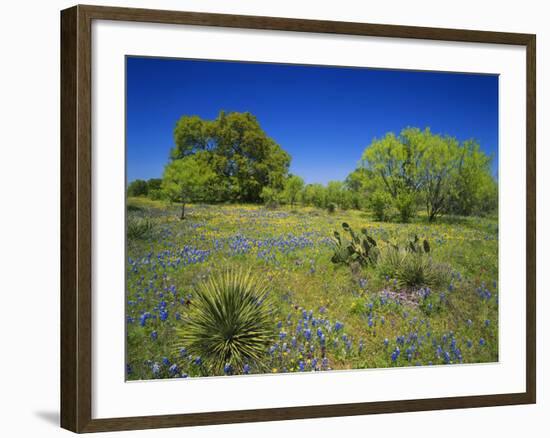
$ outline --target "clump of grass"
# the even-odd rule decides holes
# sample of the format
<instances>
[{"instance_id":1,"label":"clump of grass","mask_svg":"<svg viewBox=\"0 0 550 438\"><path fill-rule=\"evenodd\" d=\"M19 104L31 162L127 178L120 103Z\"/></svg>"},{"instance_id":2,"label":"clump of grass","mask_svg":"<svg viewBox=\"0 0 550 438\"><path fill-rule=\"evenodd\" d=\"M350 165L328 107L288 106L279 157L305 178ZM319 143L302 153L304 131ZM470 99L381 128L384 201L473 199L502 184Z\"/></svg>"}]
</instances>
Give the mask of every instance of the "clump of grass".
<instances>
[{"instance_id":1,"label":"clump of grass","mask_svg":"<svg viewBox=\"0 0 550 438\"><path fill-rule=\"evenodd\" d=\"M247 365L254 364L257 369L264 368L265 353L273 337L273 323L268 303L266 286L247 272L229 270L213 276L196 287L191 310L182 328L177 330L178 337L177 348L185 347L191 354L201 357L210 375L223 374L224 370L230 369L237 373Z\"/></svg>"},{"instance_id":2,"label":"clump of grass","mask_svg":"<svg viewBox=\"0 0 550 438\"><path fill-rule=\"evenodd\" d=\"M127 238L131 240L145 239L149 236L153 228L153 224L150 220L143 218L129 217L127 223Z\"/></svg>"}]
</instances>

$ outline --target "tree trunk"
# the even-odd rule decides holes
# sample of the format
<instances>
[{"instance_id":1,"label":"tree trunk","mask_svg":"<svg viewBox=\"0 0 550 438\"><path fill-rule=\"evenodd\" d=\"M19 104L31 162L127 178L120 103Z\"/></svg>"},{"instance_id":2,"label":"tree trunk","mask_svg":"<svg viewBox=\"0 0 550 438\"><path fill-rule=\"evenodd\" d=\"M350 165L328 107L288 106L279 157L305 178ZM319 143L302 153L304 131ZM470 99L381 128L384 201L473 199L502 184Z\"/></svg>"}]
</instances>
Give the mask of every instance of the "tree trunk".
<instances>
[{"instance_id":1,"label":"tree trunk","mask_svg":"<svg viewBox=\"0 0 550 438\"><path fill-rule=\"evenodd\" d=\"M186 203L182 202L182 206L180 220L184 220L185 218L185 204Z\"/></svg>"}]
</instances>

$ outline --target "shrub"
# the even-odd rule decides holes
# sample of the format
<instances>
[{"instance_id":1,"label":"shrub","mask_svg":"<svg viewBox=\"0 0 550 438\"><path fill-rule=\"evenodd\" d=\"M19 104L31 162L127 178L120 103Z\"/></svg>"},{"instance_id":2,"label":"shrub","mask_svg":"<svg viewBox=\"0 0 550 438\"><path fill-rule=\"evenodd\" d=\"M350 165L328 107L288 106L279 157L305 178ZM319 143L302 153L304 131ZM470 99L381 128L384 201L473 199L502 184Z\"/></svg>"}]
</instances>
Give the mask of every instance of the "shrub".
<instances>
[{"instance_id":1,"label":"shrub","mask_svg":"<svg viewBox=\"0 0 550 438\"><path fill-rule=\"evenodd\" d=\"M417 203L416 196L412 193L401 193L395 198L394 203L396 208L399 213L399 217L401 222L408 223L416 214L417 207Z\"/></svg>"},{"instance_id":2,"label":"shrub","mask_svg":"<svg viewBox=\"0 0 550 438\"><path fill-rule=\"evenodd\" d=\"M327 211L330 215L331 214L335 212L337 207L335 203L333 202L329 202L327 206Z\"/></svg>"},{"instance_id":3,"label":"shrub","mask_svg":"<svg viewBox=\"0 0 550 438\"><path fill-rule=\"evenodd\" d=\"M177 349L184 347L192 354L201 357L210 374L218 375L223 374L224 368L228 365L234 370L242 370L245 364L253 364L261 370L264 366L264 360L268 346L272 342L273 326L267 300L267 292L264 284L260 283L247 272L228 270L221 274L211 277L196 288L191 310L182 328L177 330L179 338Z\"/></svg>"},{"instance_id":4,"label":"shrub","mask_svg":"<svg viewBox=\"0 0 550 438\"><path fill-rule=\"evenodd\" d=\"M392 199L390 195L383 191L378 190L371 195L368 202L369 206L373 213L376 220L381 221L388 221L391 217L392 203Z\"/></svg>"},{"instance_id":5,"label":"shrub","mask_svg":"<svg viewBox=\"0 0 550 438\"><path fill-rule=\"evenodd\" d=\"M132 240L143 239L147 238L150 234L153 228L153 225L151 221L143 218L129 217L127 221L127 238Z\"/></svg>"}]
</instances>

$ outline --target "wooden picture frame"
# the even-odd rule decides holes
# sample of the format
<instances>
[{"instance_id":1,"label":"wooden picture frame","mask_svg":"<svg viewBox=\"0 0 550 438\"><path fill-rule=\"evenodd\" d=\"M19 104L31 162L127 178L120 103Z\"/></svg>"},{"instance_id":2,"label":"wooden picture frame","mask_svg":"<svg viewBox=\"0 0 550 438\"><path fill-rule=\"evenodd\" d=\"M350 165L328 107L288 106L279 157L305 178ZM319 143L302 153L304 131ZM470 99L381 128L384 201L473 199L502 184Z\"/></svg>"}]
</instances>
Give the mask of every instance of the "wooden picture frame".
<instances>
[{"instance_id":1,"label":"wooden picture frame","mask_svg":"<svg viewBox=\"0 0 550 438\"><path fill-rule=\"evenodd\" d=\"M61 12L61 427L76 432L91 432L298 419L478 407L536 403L536 291L535 278L536 164L535 149L536 127L536 80L535 76L536 36L529 34L479 31L265 17L89 6L76 6ZM526 50L526 69L527 87L525 91L526 107L527 182L526 289L526 391L521 393L374 402L170 415L92 419L92 254L92 158L91 154L92 108L91 75L92 64L91 27L93 20L107 20L302 32L497 44L525 46Z\"/></svg>"}]
</instances>

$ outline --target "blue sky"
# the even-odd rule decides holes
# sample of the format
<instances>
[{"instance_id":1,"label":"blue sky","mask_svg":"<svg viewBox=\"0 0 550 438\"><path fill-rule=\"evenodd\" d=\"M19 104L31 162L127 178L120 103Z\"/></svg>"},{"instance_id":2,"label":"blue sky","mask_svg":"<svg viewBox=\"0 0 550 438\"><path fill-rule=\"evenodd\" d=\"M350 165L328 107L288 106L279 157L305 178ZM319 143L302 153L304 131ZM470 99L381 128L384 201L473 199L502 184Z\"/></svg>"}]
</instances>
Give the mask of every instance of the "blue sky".
<instances>
[{"instance_id":1,"label":"blue sky","mask_svg":"<svg viewBox=\"0 0 550 438\"><path fill-rule=\"evenodd\" d=\"M486 153L494 155L493 170L496 175L498 152L498 76L489 75L383 70L361 68L288 65L127 57L127 181L161 176L173 143L173 131L176 121L183 115L197 115L206 119L214 119L221 110L254 113L263 130L292 156L290 172L302 176L307 183L325 183L331 180L343 180L356 166L364 149L372 140L392 131L396 133L406 126L430 127L433 132L451 135L461 140L475 138Z\"/></svg>"}]
</instances>

